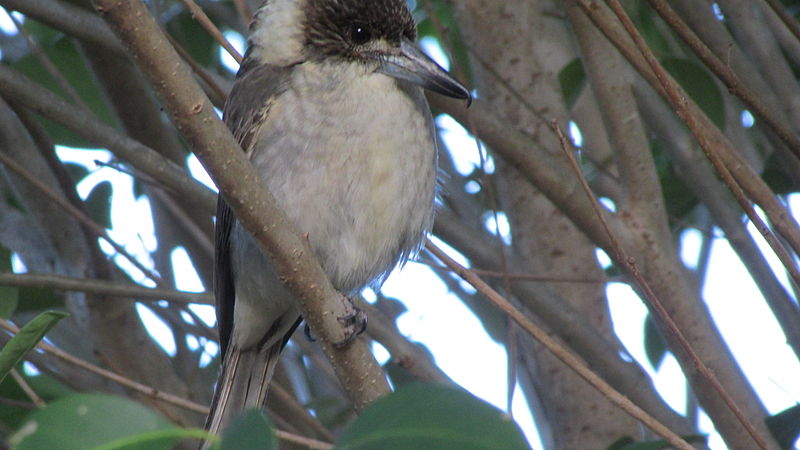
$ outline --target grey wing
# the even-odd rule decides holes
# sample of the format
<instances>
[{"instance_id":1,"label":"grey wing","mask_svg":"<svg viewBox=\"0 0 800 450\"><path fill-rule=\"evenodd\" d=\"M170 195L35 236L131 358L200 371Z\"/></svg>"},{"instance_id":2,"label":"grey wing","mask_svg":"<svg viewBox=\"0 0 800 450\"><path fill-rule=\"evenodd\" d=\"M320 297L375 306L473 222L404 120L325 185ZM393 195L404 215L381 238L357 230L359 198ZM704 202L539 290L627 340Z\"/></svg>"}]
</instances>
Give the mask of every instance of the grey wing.
<instances>
[{"instance_id":1,"label":"grey wing","mask_svg":"<svg viewBox=\"0 0 800 450\"><path fill-rule=\"evenodd\" d=\"M274 98L286 89L292 67L277 67L261 64L251 58L248 50L237 76L224 108L223 119L245 152L250 155L256 135L267 117ZM224 198L224 194L219 196L217 207L217 219L215 229L215 251L214 288L221 353L224 356L233 330L233 322L235 298L235 287L230 248L230 234L237 220Z\"/></svg>"}]
</instances>

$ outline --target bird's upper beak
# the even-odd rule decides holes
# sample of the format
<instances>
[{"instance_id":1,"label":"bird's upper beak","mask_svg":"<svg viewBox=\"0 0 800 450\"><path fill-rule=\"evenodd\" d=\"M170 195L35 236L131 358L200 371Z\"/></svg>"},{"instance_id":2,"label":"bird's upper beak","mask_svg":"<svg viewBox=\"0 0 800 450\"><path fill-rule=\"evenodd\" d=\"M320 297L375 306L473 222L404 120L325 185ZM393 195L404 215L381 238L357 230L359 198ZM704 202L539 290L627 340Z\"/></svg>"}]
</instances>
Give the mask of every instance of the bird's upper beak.
<instances>
[{"instance_id":1,"label":"bird's upper beak","mask_svg":"<svg viewBox=\"0 0 800 450\"><path fill-rule=\"evenodd\" d=\"M467 100L468 107L472 99L470 92L459 82L423 52L410 40L403 38L400 45L399 52L382 55L379 71L391 77L407 81L424 88L449 97Z\"/></svg>"}]
</instances>

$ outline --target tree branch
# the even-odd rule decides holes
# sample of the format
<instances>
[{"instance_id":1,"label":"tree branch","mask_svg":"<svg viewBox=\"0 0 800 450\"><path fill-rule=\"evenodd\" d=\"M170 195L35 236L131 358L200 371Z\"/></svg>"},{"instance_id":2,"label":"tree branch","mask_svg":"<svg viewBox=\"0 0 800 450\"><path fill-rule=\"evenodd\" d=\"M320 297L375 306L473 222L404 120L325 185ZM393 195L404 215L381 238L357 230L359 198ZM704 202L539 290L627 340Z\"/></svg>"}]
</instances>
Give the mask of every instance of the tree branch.
<instances>
[{"instance_id":1,"label":"tree branch","mask_svg":"<svg viewBox=\"0 0 800 450\"><path fill-rule=\"evenodd\" d=\"M0 95L16 101L42 115L63 125L76 133L97 144L107 148L117 156L156 180L167 188L180 195L195 207L210 212L214 210L215 194L190 176L186 172L150 148L120 133L113 128L99 121L92 115L70 104L56 95L44 89L17 72L5 65L0 65Z\"/></svg>"},{"instance_id":2,"label":"tree branch","mask_svg":"<svg viewBox=\"0 0 800 450\"><path fill-rule=\"evenodd\" d=\"M692 446L613 388L586 366L584 362L555 339L535 324L509 302L476 275L456 262L428 240L426 248L441 261L488 298L491 302L516 322L529 334L548 349L551 353L577 373L582 378L597 389L610 401L644 424L677 448L688 450L693 450Z\"/></svg>"},{"instance_id":3,"label":"tree branch","mask_svg":"<svg viewBox=\"0 0 800 450\"><path fill-rule=\"evenodd\" d=\"M213 294L207 293L193 293L160 288L151 288L134 284L124 284L110 281L95 279L96 280L69 277L51 274L36 274L28 273L22 274L0 273L0 285L16 287L45 287L63 290L84 292L109 296L129 297L138 301L151 300L164 300L181 303L214 304Z\"/></svg>"}]
</instances>

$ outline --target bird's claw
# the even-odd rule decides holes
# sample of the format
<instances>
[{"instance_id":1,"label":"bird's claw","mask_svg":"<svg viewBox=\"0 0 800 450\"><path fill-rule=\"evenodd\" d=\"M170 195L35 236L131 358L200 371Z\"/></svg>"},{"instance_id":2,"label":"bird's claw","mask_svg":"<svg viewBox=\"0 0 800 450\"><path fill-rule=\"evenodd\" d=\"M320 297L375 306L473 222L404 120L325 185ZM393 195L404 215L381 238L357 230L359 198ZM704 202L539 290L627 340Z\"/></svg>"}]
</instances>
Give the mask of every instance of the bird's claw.
<instances>
[{"instance_id":1,"label":"bird's claw","mask_svg":"<svg viewBox=\"0 0 800 450\"><path fill-rule=\"evenodd\" d=\"M342 341L332 343L337 348L344 348L358 336L367 330L367 316L365 312L351 304L352 310L346 314L337 318L345 327L346 336Z\"/></svg>"}]
</instances>

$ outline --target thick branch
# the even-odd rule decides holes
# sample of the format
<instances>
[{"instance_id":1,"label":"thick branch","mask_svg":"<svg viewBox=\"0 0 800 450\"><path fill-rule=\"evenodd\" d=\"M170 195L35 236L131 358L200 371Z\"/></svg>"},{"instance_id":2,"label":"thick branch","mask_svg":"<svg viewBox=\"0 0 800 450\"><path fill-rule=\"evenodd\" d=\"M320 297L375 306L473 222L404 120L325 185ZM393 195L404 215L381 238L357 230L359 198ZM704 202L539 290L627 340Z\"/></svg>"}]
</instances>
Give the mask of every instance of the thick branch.
<instances>
[{"instance_id":1,"label":"thick branch","mask_svg":"<svg viewBox=\"0 0 800 450\"><path fill-rule=\"evenodd\" d=\"M130 138L126 137L110 126L106 125L90 114L37 85L19 73L4 65L0 65L0 95L16 101L42 115L61 124L96 144L107 148L118 157L158 181L162 185L180 195L195 207L210 212L214 210L215 196L213 192L195 180L185 171L153 150Z\"/></svg>"},{"instance_id":2,"label":"thick branch","mask_svg":"<svg viewBox=\"0 0 800 450\"><path fill-rule=\"evenodd\" d=\"M8 9L17 11L85 41L93 43L120 55L125 55L125 50L119 40L102 20L85 9L70 4L59 0L0 0L0 5Z\"/></svg>"}]
</instances>

